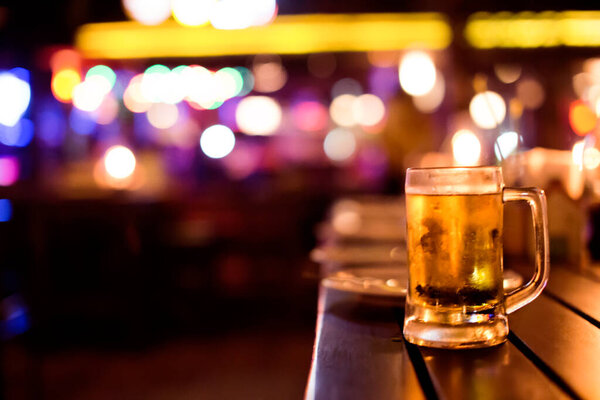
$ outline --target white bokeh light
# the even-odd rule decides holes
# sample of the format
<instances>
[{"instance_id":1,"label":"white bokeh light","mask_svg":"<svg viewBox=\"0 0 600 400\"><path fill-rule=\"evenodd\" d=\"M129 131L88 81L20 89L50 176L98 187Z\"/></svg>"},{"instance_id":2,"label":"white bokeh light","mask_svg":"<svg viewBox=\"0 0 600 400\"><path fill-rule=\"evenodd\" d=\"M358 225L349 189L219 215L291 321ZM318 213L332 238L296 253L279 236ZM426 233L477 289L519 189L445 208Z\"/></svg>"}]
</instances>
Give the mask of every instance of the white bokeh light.
<instances>
[{"instance_id":1,"label":"white bokeh light","mask_svg":"<svg viewBox=\"0 0 600 400\"><path fill-rule=\"evenodd\" d=\"M177 106L172 104L162 103L153 103L146 112L146 116L150 124L154 127L158 129L168 129L176 124L179 117L179 112Z\"/></svg>"},{"instance_id":2,"label":"white bokeh light","mask_svg":"<svg viewBox=\"0 0 600 400\"><path fill-rule=\"evenodd\" d=\"M494 151L497 159L500 160L506 159L508 157L517 149L519 142L519 136L517 132L512 131L508 131L501 134L496 140L494 147Z\"/></svg>"},{"instance_id":3,"label":"white bokeh light","mask_svg":"<svg viewBox=\"0 0 600 400\"><path fill-rule=\"evenodd\" d=\"M109 148L106 152L104 158L104 166L108 175L116 179L125 179L132 175L136 167L136 160L132 151L125 146L117 145Z\"/></svg>"},{"instance_id":4,"label":"white bokeh light","mask_svg":"<svg viewBox=\"0 0 600 400\"><path fill-rule=\"evenodd\" d=\"M352 132L343 128L336 128L326 135L323 145L324 151L328 158L334 161L339 162L347 160L354 154L356 147L356 138Z\"/></svg>"},{"instance_id":5,"label":"white bokeh light","mask_svg":"<svg viewBox=\"0 0 600 400\"><path fill-rule=\"evenodd\" d=\"M479 161L481 150L481 143L474 133L466 129L461 129L455 133L452 139L452 148L454 159L457 165L464 166L470 166L477 165Z\"/></svg>"},{"instance_id":6,"label":"white bokeh light","mask_svg":"<svg viewBox=\"0 0 600 400\"><path fill-rule=\"evenodd\" d=\"M20 79L9 72L0 73L0 124L11 127L15 126L27 109L29 105L31 97L31 91L29 83Z\"/></svg>"},{"instance_id":7,"label":"white bokeh light","mask_svg":"<svg viewBox=\"0 0 600 400\"><path fill-rule=\"evenodd\" d=\"M236 110L236 122L241 131L250 135L272 135L279 127L282 120L282 112L281 107L275 99L265 96L250 96L242 99Z\"/></svg>"},{"instance_id":8,"label":"white bokeh light","mask_svg":"<svg viewBox=\"0 0 600 400\"><path fill-rule=\"evenodd\" d=\"M374 94L363 94L356 98L352 106L353 115L355 121L364 126L373 126L382 121L385 115L385 106L382 100Z\"/></svg>"},{"instance_id":9,"label":"white bokeh light","mask_svg":"<svg viewBox=\"0 0 600 400\"><path fill-rule=\"evenodd\" d=\"M435 83L433 88L428 92L422 95L412 97L413 103L418 110L424 113L430 113L434 112L439 108L443 101L445 94L446 89L445 84L445 80L441 72L437 71Z\"/></svg>"},{"instance_id":10,"label":"white bokeh light","mask_svg":"<svg viewBox=\"0 0 600 400\"><path fill-rule=\"evenodd\" d=\"M176 21L185 26L198 26L206 24L209 22L210 15L212 7L216 4L217 0L171 0L172 15Z\"/></svg>"},{"instance_id":11,"label":"white bokeh light","mask_svg":"<svg viewBox=\"0 0 600 400\"><path fill-rule=\"evenodd\" d=\"M205 130L200 137L200 146L203 153L208 157L216 159L225 157L232 151L235 145L235 136L231 130L231 129L223 125L213 125Z\"/></svg>"},{"instance_id":12,"label":"white bokeh light","mask_svg":"<svg viewBox=\"0 0 600 400\"><path fill-rule=\"evenodd\" d=\"M506 105L502 97L498 93L491 91L487 91L476 94L472 99L469 106L469 112L471 117L477 126L484 129L492 129L497 127L504 119L506 115Z\"/></svg>"},{"instance_id":13,"label":"white bokeh light","mask_svg":"<svg viewBox=\"0 0 600 400\"><path fill-rule=\"evenodd\" d=\"M354 116L354 105L357 97L351 94L342 94L332 100L329 110L332 119L336 124L341 126L348 127L352 126L356 124L356 120Z\"/></svg>"},{"instance_id":14,"label":"white bokeh light","mask_svg":"<svg viewBox=\"0 0 600 400\"><path fill-rule=\"evenodd\" d=\"M437 75L435 65L431 57L426 53L422 51L410 51L402 57L399 67L399 74L400 84L404 91L411 95L418 96L426 94L434 87Z\"/></svg>"},{"instance_id":15,"label":"white bokeh light","mask_svg":"<svg viewBox=\"0 0 600 400\"><path fill-rule=\"evenodd\" d=\"M168 19L171 14L171 0L123 0L123 7L130 18L145 25L157 25Z\"/></svg>"}]
</instances>

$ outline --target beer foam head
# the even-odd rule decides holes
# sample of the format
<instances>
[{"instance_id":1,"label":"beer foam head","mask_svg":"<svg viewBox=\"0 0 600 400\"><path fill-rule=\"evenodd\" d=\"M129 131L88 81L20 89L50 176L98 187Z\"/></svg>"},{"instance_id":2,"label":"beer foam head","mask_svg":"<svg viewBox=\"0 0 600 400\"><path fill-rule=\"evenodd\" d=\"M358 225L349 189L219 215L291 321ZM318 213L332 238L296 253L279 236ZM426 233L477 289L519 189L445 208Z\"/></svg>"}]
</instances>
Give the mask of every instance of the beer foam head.
<instances>
[{"instance_id":1,"label":"beer foam head","mask_svg":"<svg viewBox=\"0 0 600 400\"><path fill-rule=\"evenodd\" d=\"M504 185L502 175L502 171L500 167L491 166L487 167L459 167L437 168L411 168L407 169L405 190L406 194L422 194L435 195L464 194L483 194L500 193Z\"/></svg>"}]
</instances>

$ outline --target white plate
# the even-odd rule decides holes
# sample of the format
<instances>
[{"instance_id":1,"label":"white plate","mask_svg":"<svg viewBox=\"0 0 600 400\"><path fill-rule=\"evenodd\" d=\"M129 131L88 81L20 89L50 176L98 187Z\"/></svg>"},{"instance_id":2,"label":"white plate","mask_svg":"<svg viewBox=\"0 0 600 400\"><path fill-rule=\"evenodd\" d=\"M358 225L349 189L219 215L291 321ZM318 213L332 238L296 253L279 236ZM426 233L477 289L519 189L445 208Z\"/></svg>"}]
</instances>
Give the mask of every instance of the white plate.
<instances>
[{"instance_id":1,"label":"white plate","mask_svg":"<svg viewBox=\"0 0 600 400\"><path fill-rule=\"evenodd\" d=\"M378 267L359 268L355 268L338 271L322 279L322 285L329 288L361 294L379 296L405 297L407 292L408 271L405 267L391 266L376 266ZM513 290L520 286L523 281L522 276L511 270L504 270L504 288L506 292Z\"/></svg>"}]
</instances>

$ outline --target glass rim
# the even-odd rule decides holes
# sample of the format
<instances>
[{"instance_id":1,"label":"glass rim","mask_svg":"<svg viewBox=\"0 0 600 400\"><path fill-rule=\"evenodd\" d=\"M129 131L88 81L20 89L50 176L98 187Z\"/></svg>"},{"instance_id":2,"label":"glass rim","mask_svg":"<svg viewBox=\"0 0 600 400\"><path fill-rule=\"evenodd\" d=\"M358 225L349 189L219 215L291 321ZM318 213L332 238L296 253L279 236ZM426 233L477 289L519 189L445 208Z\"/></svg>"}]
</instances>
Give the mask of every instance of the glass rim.
<instances>
[{"instance_id":1,"label":"glass rim","mask_svg":"<svg viewBox=\"0 0 600 400\"><path fill-rule=\"evenodd\" d=\"M483 170L487 169L494 170L502 170L502 167L498 166L445 166L443 167L410 167L406 169L406 173L413 171L421 171L448 170Z\"/></svg>"}]
</instances>

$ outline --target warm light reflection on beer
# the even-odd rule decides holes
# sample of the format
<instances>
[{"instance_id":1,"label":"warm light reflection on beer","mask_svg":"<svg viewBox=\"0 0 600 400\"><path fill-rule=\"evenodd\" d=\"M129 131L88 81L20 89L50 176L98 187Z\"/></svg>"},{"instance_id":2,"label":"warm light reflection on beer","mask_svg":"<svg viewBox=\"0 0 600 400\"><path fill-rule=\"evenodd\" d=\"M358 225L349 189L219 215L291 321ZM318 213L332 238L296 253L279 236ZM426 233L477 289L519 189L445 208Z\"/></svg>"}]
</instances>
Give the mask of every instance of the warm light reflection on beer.
<instances>
[{"instance_id":1,"label":"warm light reflection on beer","mask_svg":"<svg viewBox=\"0 0 600 400\"><path fill-rule=\"evenodd\" d=\"M456 164L462 166L473 166L478 164L481 151L481 145L479 140L474 133L466 129L461 129L455 133L452 139L452 150L454 158Z\"/></svg>"},{"instance_id":2,"label":"warm light reflection on beer","mask_svg":"<svg viewBox=\"0 0 600 400\"><path fill-rule=\"evenodd\" d=\"M502 97L498 93L491 91L486 91L477 94L473 97L469 105L469 113L475 124L481 128L488 129L492 129L498 126L504 119L506 115L506 105Z\"/></svg>"},{"instance_id":3,"label":"warm light reflection on beer","mask_svg":"<svg viewBox=\"0 0 600 400\"><path fill-rule=\"evenodd\" d=\"M436 78L436 70L435 65L431 57L426 53L422 51L409 51L402 58L399 67L399 76L401 88L409 94L416 96L423 95L430 91L434 86Z\"/></svg>"}]
</instances>

